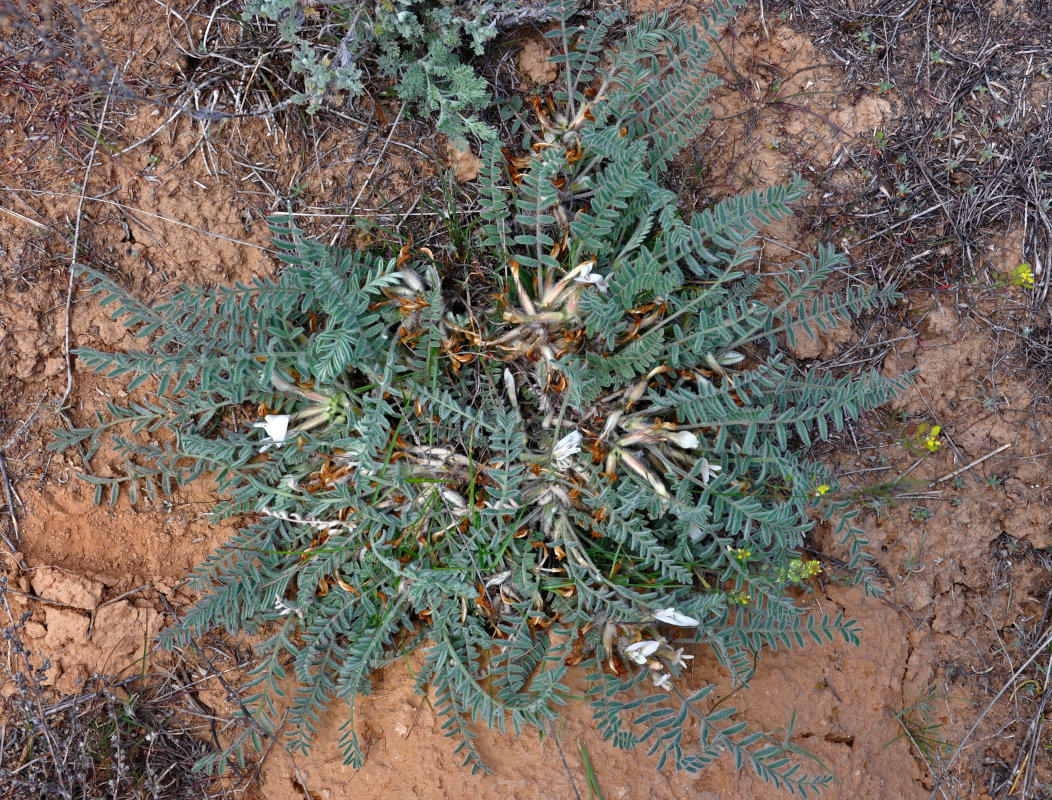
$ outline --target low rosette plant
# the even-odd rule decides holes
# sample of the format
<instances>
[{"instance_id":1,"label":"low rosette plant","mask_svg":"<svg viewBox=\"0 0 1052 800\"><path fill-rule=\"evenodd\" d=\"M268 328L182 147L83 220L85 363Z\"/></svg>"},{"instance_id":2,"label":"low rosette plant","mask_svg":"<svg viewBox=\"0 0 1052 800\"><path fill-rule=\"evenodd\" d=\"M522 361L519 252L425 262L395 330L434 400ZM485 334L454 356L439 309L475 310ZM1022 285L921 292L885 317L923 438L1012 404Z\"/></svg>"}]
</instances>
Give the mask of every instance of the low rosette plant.
<instances>
[{"instance_id":1,"label":"low rosette plant","mask_svg":"<svg viewBox=\"0 0 1052 800\"><path fill-rule=\"evenodd\" d=\"M91 479L115 498L122 485L154 495L209 470L224 496L216 513L258 516L198 569L194 585L204 596L166 640L178 643L220 625L232 633L267 634L248 701L254 720L215 765L278 726L278 682L291 668L300 684L287 715L293 748L308 749L322 710L336 700L348 706L341 742L349 763L362 763L353 712L376 670L421 648L416 680L469 764L482 769L472 724L546 730L568 697L566 670L584 669L597 725L620 748L646 744L659 763L698 772L724 751L775 783L805 794L831 778L806 774L761 733L733 720L734 708L711 705L708 675L683 676L696 647L708 647L741 685L748 681L759 650L833 638L856 641L855 622L805 614L786 592L815 577L820 566L800 553L815 519L833 519L859 581L867 576L861 544L830 471L795 451L890 398L903 383L871 374L836 377L802 369L778 348L800 326L825 328L892 298L891 290L816 294L842 261L824 246L778 278L781 299L756 302L755 225L785 216L804 188L801 181L728 199L686 216L663 181L671 160L706 127L709 35L732 11L718 2L700 31L663 15L643 18L612 42L620 17L604 14L577 24L570 4L557 7L559 25L548 35L563 82L553 94L508 107L525 146L484 150L479 221L470 261L406 245L399 253L349 252L307 241L286 219L273 222L285 267L276 278L228 288L184 289L159 307L140 303L101 273L86 277L147 344L140 353L79 352L81 362L112 375L128 374L152 395L91 427L60 434L60 446L84 441L92 453L108 430L169 428L175 437L160 444L114 435L129 464L127 474Z\"/></svg>"}]
</instances>

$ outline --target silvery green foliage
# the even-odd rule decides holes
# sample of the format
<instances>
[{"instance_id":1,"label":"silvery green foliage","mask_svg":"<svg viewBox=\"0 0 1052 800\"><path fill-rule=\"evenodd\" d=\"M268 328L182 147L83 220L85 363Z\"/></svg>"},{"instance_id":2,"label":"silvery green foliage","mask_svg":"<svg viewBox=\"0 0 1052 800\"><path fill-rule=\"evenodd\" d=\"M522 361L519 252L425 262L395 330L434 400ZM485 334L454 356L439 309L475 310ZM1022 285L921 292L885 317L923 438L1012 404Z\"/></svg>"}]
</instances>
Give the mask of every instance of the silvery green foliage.
<instances>
[{"instance_id":1,"label":"silvery green foliage","mask_svg":"<svg viewBox=\"0 0 1052 800\"><path fill-rule=\"evenodd\" d=\"M806 795L831 777L805 774L786 749L712 702L713 685L687 689L685 646L709 647L738 684L747 684L760 650L858 636L853 620L810 617L787 597L788 575L801 575L800 546L817 519L831 520L851 551L851 567L866 576L860 540L828 470L794 451L890 398L903 384L872 373L836 378L803 369L778 349L797 327L824 329L892 298L890 290L851 289L833 297L816 291L842 260L824 246L779 278L780 299L757 303L756 225L784 217L804 189L800 181L727 199L699 213L683 214L663 180L670 161L707 123L709 37L733 9L716 3L701 31L663 15L642 18L611 42L624 20L611 14L575 25L572 5L556 6L560 22L548 36L563 77L560 91L511 110L527 140L519 154L485 149L480 222L467 265L407 245L399 255L342 251L306 240L286 219L273 224L285 268L277 278L229 288L185 289L159 307L140 303L101 273L86 278L146 344L138 353L79 352L80 361L109 375L130 375L151 397L60 437L59 446L82 441L94 453L108 431L172 431L164 445L113 433L128 474L92 480L114 500L121 487L154 495L209 471L224 497L216 513L259 515L196 571L195 586L204 596L166 640L178 643L214 628L267 636L251 687L256 722L227 752L235 755L278 721L279 680L292 668L299 683L288 717L292 748L308 749L322 710L337 700L347 706L341 741L348 763L362 763L353 712L374 671L420 648L415 677L471 767L481 768L473 725L546 729L568 696L566 670L581 665L597 725L620 748L645 745L659 763L697 772L726 751L770 781Z\"/></svg>"},{"instance_id":2,"label":"silvery green foliage","mask_svg":"<svg viewBox=\"0 0 1052 800\"><path fill-rule=\"evenodd\" d=\"M463 59L481 55L485 44L496 36L500 22L514 18L520 2L434 2L430 0L343 0L331 3L305 3L300 0L249 0L243 12L246 17L259 16L276 23L281 38L297 47L292 69L303 76L305 90L297 99L312 114L325 103L326 95L345 93L353 97L364 92L363 80L367 74L395 79L399 96L424 114L437 114L437 129L456 140L462 140L467 133L492 139L492 130L480 122L474 113L489 101L485 83Z\"/></svg>"}]
</instances>

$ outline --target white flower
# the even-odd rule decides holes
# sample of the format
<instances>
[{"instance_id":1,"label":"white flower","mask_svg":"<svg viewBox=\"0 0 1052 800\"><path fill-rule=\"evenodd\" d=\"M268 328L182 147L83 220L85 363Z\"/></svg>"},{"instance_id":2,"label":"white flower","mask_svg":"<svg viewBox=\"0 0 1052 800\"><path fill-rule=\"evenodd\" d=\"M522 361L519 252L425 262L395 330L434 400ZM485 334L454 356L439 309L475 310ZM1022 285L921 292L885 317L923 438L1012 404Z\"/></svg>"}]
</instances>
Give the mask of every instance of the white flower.
<instances>
[{"instance_id":1,"label":"white flower","mask_svg":"<svg viewBox=\"0 0 1052 800\"><path fill-rule=\"evenodd\" d=\"M638 664L643 665L647 663L647 658L655 652L661 647L661 643L653 640L645 640L631 644L625 648L626 655L634 662Z\"/></svg>"},{"instance_id":2,"label":"white flower","mask_svg":"<svg viewBox=\"0 0 1052 800\"><path fill-rule=\"evenodd\" d=\"M659 688L668 688L672 676L668 673L655 673L651 673L651 677L655 686Z\"/></svg>"},{"instance_id":3,"label":"white flower","mask_svg":"<svg viewBox=\"0 0 1052 800\"><path fill-rule=\"evenodd\" d=\"M505 368L503 374L504 383L508 398L513 408L517 411L519 410L516 382L513 374L509 368Z\"/></svg>"},{"instance_id":4,"label":"white flower","mask_svg":"<svg viewBox=\"0 0 1052 800\"><path fill-rule=\"evenodd\" d=\"M669 663L673 666L687 667L685 661L694 659L694 655L684 655L684 648L676 648L672 656L668 658Z\"/></svg>"},{"instance_id":5,"label":"white flower","mask_svg":"<svg viewBox=\"0 0 1052 800\"><path fill-rule=\"evenodd\" d=\"M294 614L303 621L304 617L302 610L287 602L280 596L275 599L274 608L277 613L282 616L287 616Z\"/></svg>"},{"instance_id":6,"label":"white flower","mask_svg":"<svg viewBox=\"0 0 1052 800\"><path fill-rule=\"evenodd\" d=\"M664 434L666 438L674 443L681 448L687 450L691 450L695 449L700 445L700 441L696 435L689 431L677 431Z\"/></svg>"},{"instance_id":7,"label":"white flower","mask_svg":"<svg viewBox=\"0 0 1052 800\"><path fill-rule=\"evenodd\" d=\"M596 286L600 293L604 293L608 291L609 287L609 278L591 272L591 268L595 265L593 260L581 265L580 274L573 279L580 284Z\"/></svg>"},{"instance_id":8,"label":"white flower","mask_svg":"<svg viewBox=\"0 0 1052 800\"><path fill-rule=\"evenodd\" d=\"M579 432L575 430L560 439L555 446L552 454L557 466L560 470L564 470L569 467L572 457L581 451L582 436Z\"/></svg>"},{"instance_id":9,"label":"white flower","mask_svg":"<svg viewBox=\"0 0 1052 800\"><path fill-rule=\"evenodd\" d=\"M281 446L285 442L291 417L283 414L281 415L265 415L264 422L255 422L252 427L263 427L268 437L262 440L262 446L259 452L265 452L270 446Z\"/></svg>"},{"instance_id":10,"label":"white flower","mask_svg":"<svg viewBox=\"0 0 1052 800\"><path fill-rule=\"evenodd\" d=\"M711 464L703 457L700 462L701 466L700 477L704 485L708 485L710 481L716 474L722 470L721 466Z\"/></svg>"},{"instance_id":11,"label":"white flower","mask_svg":"<svg viewBox=\"0 0 1052 800\"><path fill-rule=\"evenodd\" d=\"M686 615L670 607L654 612L653 616L655 620L679 627L696 627L700 624L699 620Z\"/></svg>"},{"instance_id":12,"label":"white flower","mask_svg":"<svg viewBox=\"0 0 1052 800\"><path fill-rule=\"evenodd\" d=\"M746 358L743 354L739 352L731 350L732 351L726 351L717 356L717 362L723 366L731 366L742 362Z\"/></svg>"},{"instance_id":13,"label":"white flower","mask_svg":"<svg viewBox=\"0 0 1052 800\"><path fill-rule=\"evenodd\" d=\"M491 588L503 584L512 574L512 570L505 570L491 577L485 581L484 586L487 588Z\"/></svg>"}]
</instances>

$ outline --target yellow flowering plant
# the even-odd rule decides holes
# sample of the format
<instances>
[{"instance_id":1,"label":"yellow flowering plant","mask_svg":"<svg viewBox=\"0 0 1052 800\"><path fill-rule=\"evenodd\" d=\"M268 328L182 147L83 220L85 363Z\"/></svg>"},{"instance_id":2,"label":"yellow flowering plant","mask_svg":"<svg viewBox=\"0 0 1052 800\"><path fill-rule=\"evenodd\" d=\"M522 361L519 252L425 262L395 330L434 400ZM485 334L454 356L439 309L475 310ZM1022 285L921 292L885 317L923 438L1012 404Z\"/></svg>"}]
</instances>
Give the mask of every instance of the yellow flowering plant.
<instances>
[{"instance_id":1,"label":"yellow flowering plant","mask_svg":"<svg viewBox=\"0 0 1052 800\"><path fill-rule=\"evenodd\" d=\"M1023 262L1011 271L1011 285L1027 288L1032 288L1035 284L1035 275L1029 263Z\"/></svg>"},{"instance_id":2,"label":"yellow flowering plant","mask_svg":"<svg viewBox=\"0 0 1052 800\"><path fill-rule=\"evenodd\" d=\"M790 560L785 573L785 579L790 582L799 584L811 578L816 576L822 572L821 564L818 560L796 559Z\"/></svg>"},{"instance_id":3,"label":"yellow flowering plant","mask_svg":"<svg viewBox=\"0 0 1052 800\"><path fill-rule=\"evenodd\" d=\"M938 451L942 443L938 438L938 436L941 430L940 426L936 425L931 428L927 434L922 440L922 444L928 451L933 453Z\"/></svg>"},{"instance_id":4,"label":"yellow flowering plant","mask_svg":"<svg viewBox=\"0 0 1052 800\"><path fill-rule=\"evenodd\" d=\"M943 442L940 436L942 429L939 425L930 426L926 423L920 423L915 426L909 426L902 440L903 445L912 455L923 456L930 455L938 452L942 446Z\"/></svg>"}]
</instances>

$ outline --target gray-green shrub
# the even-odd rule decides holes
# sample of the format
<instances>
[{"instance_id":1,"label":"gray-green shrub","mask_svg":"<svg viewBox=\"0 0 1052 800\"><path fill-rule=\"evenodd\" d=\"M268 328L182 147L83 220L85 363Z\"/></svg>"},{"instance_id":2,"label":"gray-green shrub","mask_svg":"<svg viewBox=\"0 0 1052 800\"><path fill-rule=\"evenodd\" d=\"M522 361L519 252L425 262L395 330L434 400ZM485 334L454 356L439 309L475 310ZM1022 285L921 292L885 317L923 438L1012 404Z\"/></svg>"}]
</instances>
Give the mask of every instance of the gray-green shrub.
<instances>
[{"instance_id":1,"label":"gray-green shrub","mask_svg":"<svg viewBox=\"0 0 1052 800\"><path fill-rule=\"evenodd\" d=\"M509 107L527 141L509 160L493 142L483 151L482 208L467 264L407 246L399 255L337 249L309 241L286 219L273 222L285 267L278 277L228 288L184 289L161 306L142 304L101 273L86 272L89 283L146 344L139 353L78 352L81 363L149 390L151 398L111 410L94 426L57 434L59 447L82 441L94 453L107 431L170 429L175 439L162 445L113 433L129 465L126 475L89 479L115 500L121 487L155 496L208 470L224 495L215 513L260 515L198 569L194 585L205 595L166 640L178 643L214 628L268 635L252 683L256 722L273 730L279 681L291 666L300 684L288 712L292 747L307 750L322 710L338 698L348 707L341 741L349 763L362 762L353 712L374 671L421 647L417 689L433 693L435 709L469 764L482 768L471 723L546 729L567 699L566 671L576 664L588 675L588 697L601 732L622 749L646 744L659 763L697 772L724 751L775 783L805 794L831 777L805 774L784 749L710 701L713 684L687 689L683 646L708 646L739 684L747 684L759 650L858 635L854 621L805 614L786 592L818 570L799 550L816 519L834 520L859 577L867 575L860 540L829 469L794 452L890 397L903 383L870 373L837 378L803 369L778 349L798 326L825 328L892 298L890 289L816 293L842 260L826 246L779 277L780 299L757 303L756 224L784 217L804 189L800 181L724 200L699 213L682 214L664 180L669 163L707 124L706 96L716 82L706 68L712 33L734 10L717 2L699 30L663 15L644 17L611 42L622 17L610 13L576 25L571 4L558 5L559 25L548 34L563 81L553 95ZM236 754L259 734L250 726L227 752Z\"/></svg>"},{"instance_id":2,"label":"gray-green shrub","mask_svg":"<svg viewBox=\"0 0 1052 800\"><path fill-rule=\"evenodd\" d=\"M300 0L249 0L243 11L244 18L258 16L276 23L280 37L296 49L291 69L302 76L305 88L297 99L312 114L334 95L361 96L366 75L394 79L399 96L423 115L437 114L436 128L458 142L468 134L489 139L493 130L480 121L475 113L490 101L486 84L467 61L483 54L485 44L497 35L499 25L519 21L522 3L517 0L499 3L468 0L461 2L434 2L430 0L383 0L377 3L358 0L303 4ZM542 21L549 15L541 10L528 18Z\"/></svg>"}]
</instances>

